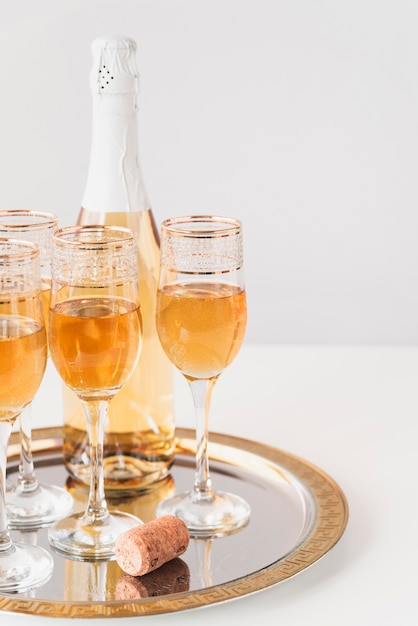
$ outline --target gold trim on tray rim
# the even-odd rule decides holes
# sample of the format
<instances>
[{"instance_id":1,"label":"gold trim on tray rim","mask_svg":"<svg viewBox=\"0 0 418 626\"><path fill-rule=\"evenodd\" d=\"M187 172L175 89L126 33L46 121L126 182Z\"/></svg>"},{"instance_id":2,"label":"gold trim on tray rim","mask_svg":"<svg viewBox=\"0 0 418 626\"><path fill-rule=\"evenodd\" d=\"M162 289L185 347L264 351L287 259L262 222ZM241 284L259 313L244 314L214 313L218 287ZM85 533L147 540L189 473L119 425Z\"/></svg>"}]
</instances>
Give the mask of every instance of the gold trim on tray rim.
<instances>
[{"instance_id":1,"label":"gold trim on tray rim","mask_svg":"<svg viewBox=\"0 0 418 626\"><path fill-rule=\"evenodd\" d=\"M263 458L295 475L309 490L315 503L316 511L315 520L304 541L285 557L262 569L236 580L196 591L130 601L100 601L95 603L38 599L0 596L0 611L56 617L80 618L107 617L129 617L167 613L206 606L241 597L277 584L291 577L312 565L327 553L340 540L348 521L348 504L343 492L333 479L317 467L298 457L275 448L249 440L211 432L210 439L212 443L239 449ZM32 433L34 454L44 451L53 452L62 448L62 429L58 427L37 429ZM177 428L177 452L189 452L193 449L194 433L191 429ZM19 454L18 433L12 433L8 450L10 459Z\"/></svg>"}]
</instances>

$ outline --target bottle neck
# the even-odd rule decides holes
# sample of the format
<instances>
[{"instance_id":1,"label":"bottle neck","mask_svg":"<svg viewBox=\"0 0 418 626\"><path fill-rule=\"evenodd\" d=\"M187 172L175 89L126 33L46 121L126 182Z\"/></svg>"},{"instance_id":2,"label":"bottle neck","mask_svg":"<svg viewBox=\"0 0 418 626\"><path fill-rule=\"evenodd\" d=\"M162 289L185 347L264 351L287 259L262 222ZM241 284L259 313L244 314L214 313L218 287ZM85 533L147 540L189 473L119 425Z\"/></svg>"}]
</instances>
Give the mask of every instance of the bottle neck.
<instances>
[{"instance_id":1,"label":"bottle neck","mask_svg":"<svg viewBox=\"0 0 418 626\"><path fill-rule=\"evenodd\" d=\"M132 93L93 94L93 108L92 139L88 175L82 205L85 210L93 212L119 212L142 211L150 209L140 167L138 150L136 93Z\"/></svg>"}]
</instances>

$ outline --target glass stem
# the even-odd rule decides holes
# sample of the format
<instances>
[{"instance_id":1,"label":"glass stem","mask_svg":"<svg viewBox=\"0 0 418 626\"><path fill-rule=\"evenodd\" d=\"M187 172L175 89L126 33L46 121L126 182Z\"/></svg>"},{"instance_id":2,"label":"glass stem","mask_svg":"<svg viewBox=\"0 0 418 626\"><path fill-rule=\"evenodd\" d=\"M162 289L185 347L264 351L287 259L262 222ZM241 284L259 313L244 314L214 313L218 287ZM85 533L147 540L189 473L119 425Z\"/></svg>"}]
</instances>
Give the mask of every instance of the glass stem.
<instances>
[{"instance_id":1,"label":"glass stem","mask_svg":"<svg viewBox=\"0 0 418 626\"><path fill-rule=\"evenodd\" d=\"M209 469L208 444L208 425L209 411L212 392L217 376L209 379L197 379L187 378L192 393L194 405L196 422L196 465L193 495L194 501L209 501L213 499L213 492Z\"/></svg>"},{"instance_id":2,"label":"glass stem","mask_svg":"<svg viewBox=\"0 0 418 626\"><path fill-rule=\"evenodd\" d=\"M6 476L7 454L7 449L10 436L12 429L12 423L7 421L0 421L0 553L12 549L13 545L8 531L5 499L6 489Z\"/></svg>"},{"instance_id":3,"label":"glass stem","mask_svg":"<svg viewBox=\"0 0 418 626\"><path fill-rule=\"evenodd\" d=\"M83 404L87 419L87 428L89 437L91 470L89 500L87 508L84 516L89 524L104 522L109 516L105 495L104 484L103 455L104 433L107 415L108 401L98 400L90 400L88 401L83 401Z\"/></svg>"},{"instance_id":4,"label":"glass stem","mask_svg":"<svg viewBox=\"0 0 418 626\"><path fill-rule=\"evenodd\" d=\"M19 467L18 486L20 493L31 493L37 489L38 483L35 476L32 452L31 416L31 405L29 404L23 411L20 416L20 448L21 446Z\"/></svg>"}]
</instances>

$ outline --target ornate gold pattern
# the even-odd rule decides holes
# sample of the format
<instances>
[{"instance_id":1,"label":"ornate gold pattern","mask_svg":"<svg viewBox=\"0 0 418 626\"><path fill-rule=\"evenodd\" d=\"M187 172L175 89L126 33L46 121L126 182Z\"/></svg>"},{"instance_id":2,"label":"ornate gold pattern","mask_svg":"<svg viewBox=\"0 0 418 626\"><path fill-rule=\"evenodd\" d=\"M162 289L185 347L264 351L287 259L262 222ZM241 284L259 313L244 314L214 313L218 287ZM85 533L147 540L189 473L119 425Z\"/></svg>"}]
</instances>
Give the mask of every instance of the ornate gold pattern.
<instances>
[{"instance_id":1,"label":"ornate gold pattern","mask_svg":"<svg viewBox=\"0 0 418 626\"><path fill-rule=\"evenodd\" d=\"M217 586L197 591L142 599L138 601L116 601L92 603L43 600L0 596L0 610L17 613L32 614L54 617L82 618L105 617L126 617L174 612L211 605L244 596L269 587L287 579L302 571L312 565L327 553L338 541L344 532L348 521L348 506L345 496L335 481L320 469L298 457L272 447L252 441L218 434L211 433L211 443L238 449L258 456L295 475L310 492L315 502L316 510L315 520L304 541L287 556L262 569L242 578ZM45 440L48 440L48 450L60 448L61 428L38 429L34 434L34 449L45 450ZM177 452L190 451L190 439L193 440L193 432L187 429L177 429ZM18 453L17 439L12 435L9 450L9 459ZM37 440L43 440L41 446L37 447Z\"/></svg>"}]
</instances>

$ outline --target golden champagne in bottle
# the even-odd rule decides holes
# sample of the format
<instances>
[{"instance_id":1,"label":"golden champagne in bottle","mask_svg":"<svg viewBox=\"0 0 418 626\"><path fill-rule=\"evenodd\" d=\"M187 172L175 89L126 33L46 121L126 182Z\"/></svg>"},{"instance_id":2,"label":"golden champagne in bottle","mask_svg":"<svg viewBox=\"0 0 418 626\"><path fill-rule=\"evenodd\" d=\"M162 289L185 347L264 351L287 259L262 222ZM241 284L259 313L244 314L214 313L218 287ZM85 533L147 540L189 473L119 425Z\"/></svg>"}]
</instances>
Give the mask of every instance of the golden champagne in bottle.
<instances>
[{"instance_id":1,"label":"golden champagne in bottle","mask_svg":"<svg viewBox=\"0 0 418 626\"><path fill-rule=\"evenodd\" d=\"M125 226L135 231L138 240L140 293L143 328L143 343L139 362L131 379L111 401L104 439L104 469L106 490L125 491L146 489L168 474L173 461L174 450L173 379L172 367L161 348L155 325L155 304L158 281L159 261L159 238L143 181L138 154L137 119L137 102L139 90L139 79L136 64L136 42L129 37L98 38L92 42L93 64L90 77L93 102L92 138L90 160L86 185L78 220L78 224L99 224ZM89 445L83 408L75 394L65 388L64 393L64 461L68 470L73 477L87 484L90 479Z\"/></svg>"}]
</instances>

